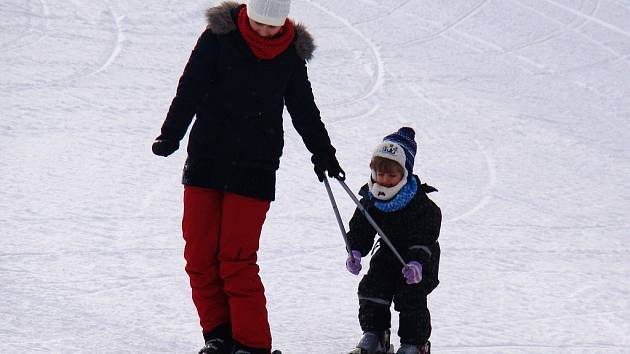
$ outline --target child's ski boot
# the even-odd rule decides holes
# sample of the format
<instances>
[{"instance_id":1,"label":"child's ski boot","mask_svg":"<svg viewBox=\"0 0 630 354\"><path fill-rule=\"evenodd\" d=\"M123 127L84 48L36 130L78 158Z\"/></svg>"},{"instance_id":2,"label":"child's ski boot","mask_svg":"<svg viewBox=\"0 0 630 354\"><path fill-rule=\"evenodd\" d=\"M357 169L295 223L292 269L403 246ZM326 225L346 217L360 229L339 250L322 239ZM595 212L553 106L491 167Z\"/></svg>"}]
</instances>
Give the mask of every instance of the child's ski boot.
<instances>
[{"instance_id":1,"label":"child's ski boot","mask_svg":"<svg viewBox=\"0 0 630 354\"><path fill-rule=\"evenodd\" d=\"M428 341L422 346L413 345L409 344L405 344L401 345L401 346L396 353L397 354L430 354L431 343Z\"/></svg>"},{"instance_id":2,"label":"child's ski boot","mask_svg":"<svg viewBox=\"0 0 630 354\"><path fill-rule=\"evenodd\" d=\"M393 345L390 344L390 331L389 330L385 331L366 331L354 350L349 353L351 354L393 354L394 350Z\"/></svg>"}]
</instances>

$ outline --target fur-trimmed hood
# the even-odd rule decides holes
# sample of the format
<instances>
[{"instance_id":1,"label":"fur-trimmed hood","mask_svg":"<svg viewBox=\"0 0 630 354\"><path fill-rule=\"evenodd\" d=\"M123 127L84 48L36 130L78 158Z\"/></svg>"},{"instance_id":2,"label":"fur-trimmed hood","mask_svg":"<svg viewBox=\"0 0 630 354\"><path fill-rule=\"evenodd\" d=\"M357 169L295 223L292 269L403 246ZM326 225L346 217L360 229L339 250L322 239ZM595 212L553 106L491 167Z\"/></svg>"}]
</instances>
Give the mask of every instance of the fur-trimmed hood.
<instances>
[{"instance_id":1,"label":"fur-trimmed hood","mask_svg":"<svg viewBox=\"0 0 630 354\"><path fill-rule=\"evenodd\" d=\"M242 5L234 1L226 1L216 6L211 8L206 11L206 16L208 23L207 28L211 30L214 33L219 35L226 34L237 29L236 25L231 15L231 11ZM312 36L303 24L297 23L299 24L295 24L295 37L294 44L297 54L304 60L310 60L316 47Z\"/></svg>"}]
</instances>

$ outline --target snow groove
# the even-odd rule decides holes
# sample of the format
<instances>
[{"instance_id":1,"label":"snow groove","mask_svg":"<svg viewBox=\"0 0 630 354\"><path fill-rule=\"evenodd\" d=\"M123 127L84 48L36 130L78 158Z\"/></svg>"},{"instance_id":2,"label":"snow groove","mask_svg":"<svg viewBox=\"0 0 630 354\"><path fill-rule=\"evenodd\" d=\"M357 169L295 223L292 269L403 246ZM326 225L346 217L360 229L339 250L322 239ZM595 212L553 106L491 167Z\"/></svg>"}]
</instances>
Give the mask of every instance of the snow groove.
<instances>
[{"instance_id":1,"label":"snow groove","mask_svg":"<svg viewBox=\"0 0 630 354\"><path fill-rule=\"evenodd\" d=\"M102 72L112 65L112 64L120 54L123 48L125 39L123 32L122 24L125 16L119 16L116 14L111 6L109 6L109 11L108 11L112 18L115 25L115 37L111 51L109 55L102 65L95 70L85 75L84 77L88 77Z\"/></svg>"},{"instance_id":2,"label":"snow groove","mask_svg":"<svg viewBox=\"0 0 630 354\"><path fill-rule=\"evenodd\" d=\"M480 11L488 4L490 0L483 0L477 4L471 9L456 19L452 22L447 24L437 31L425 37L408 41L402 43L400 45L404 47L417 44L424 43L431 41L439 37L443 34L455 27L469 18L473 16Z\"/></svg>"},{"instance_id":3,"label":"snow groove","mask_svg":"<svg viewBox=\"0 0 630 354\"><path fill-rule=\"evenodd\" d=\"M41 6L42 16L37 16L29 15L29 13L23 13L29 17L29 24L33 18L43 18L44 22L42 26L39 30L35 31L39 33L39 36L35 39L25 43L18 43L22 39L29 37L32 32L34 32L32 26L25 30L23 35L22 35L8 43L17 43L19 44L13 44L15 45L3 43L1 48L3 53L15 51L28 47L33 46L39 43L44 39L48 37L49 31L50 11L46 0L38 0Z\"/></svg>"},{"instance_id":4,"label":"snow groove","mask_svg":"<svg viewBox=\"0 0 630 354\"><path fill-rule=\"evenodd\" d=\"M344 101L344 102L324 104L321 106L332 107L346 105L350 105L367 99L374 95L383 85L384 77L384 63L381 57L379 48L365 35L354 25L345 18L340 16L316 2L312 0L305 0L311 5L341 23L366 43L376 64L375 72L372 77L370 85L366 88L366 92L358 96Z\"/></svg>"},{"instance_id":5,"label":"snow groove","mask_svg":"<svg viewBox=\"0 0 630 354\"><path fill-rule=\"evenodd\" d=\"M475 140L479 152L483 155L488 173L488 183L483 192L480 200L474 205L464 212L457 216L445 219L447 223L453 223L464 219L474 214L488 205L492 197L492 191L495 187L496 183L496 169L495 162L488 152L478 140Z\"/></svg>"},{"instance_id":6,"label":"snow groove","mask_svg":"<svg viewBox=\"0 0 630 354\"><path fill-rule=\"evenodd\" d=\"M563 8L541 0L495 1L313 0L292 2L294 15L308 24L322 50L309 71L317 102L331 102L321 113L353 192L366 182L372 147L403 124L415 127L418 146L414 171L440 192L429 195L442 209L440 285L429 297L434 352L477 354L539 354L590 353L625 354L629 352L630 264L628 205L630 198L630 122L630 42L624 16L630 13L628 0L550 0ZM2 92L0 134L0 353L81 353L87 350L104 354L191 353L200 348L202 339L183 258L181 169L186 157L186 138L177 152L165 159L154 156L149 148L160 128L193 45L204 25L203 8L220 3L124 0L91 1L5 0L0 5ZM346 272L344 244L323 185L316 180L304 141L288 119L284 120L285 149L277 176L276 195L263 228L258 257L275 347L287 353L347 353L362 334L357 321L357 290L361 279ZM357 206L339 190L337 203L346 224ZM392 313L393 342L397 344L398 315ZM415 38L418 43L401 47L398 42ZM367 270L371 255L366 255L361 276ZM24 50L7 50L25 44Z\"/></svg>"},{"instance_id":7,"label":"snow groove","mask_svg":"<svg viewBox=\"0 0 630 354\"><path fill-rule=\"evenodd\" d=\"M630 31L625 30L614 25L610 23L593 16L583 13L568 6L560 4L556 1L552 0L542 0L555 6L573 14L583 18L591 22L596 23L612 31L630 38Z\"/></svg>"}]
</instances>

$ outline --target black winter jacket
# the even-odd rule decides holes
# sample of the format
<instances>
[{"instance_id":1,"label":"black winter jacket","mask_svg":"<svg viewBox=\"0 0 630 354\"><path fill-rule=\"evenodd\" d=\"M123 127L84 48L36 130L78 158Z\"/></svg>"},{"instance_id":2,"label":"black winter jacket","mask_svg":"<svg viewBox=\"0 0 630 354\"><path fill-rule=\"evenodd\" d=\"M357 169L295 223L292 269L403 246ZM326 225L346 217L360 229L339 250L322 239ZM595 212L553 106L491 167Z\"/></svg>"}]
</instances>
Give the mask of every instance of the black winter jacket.
<instances>
[{"instance_id":1,"label":"black winter jacket","mask_svg":"<svg viewBox=\"0 0 630 354\"><path fill-rule=\"evenodd\" d=\"M275 176L284 145L283 132L283 109L286 104L294 126L310 152L317 155L334 154L335 150L332 146L314 99L307 73L306 60L311 58L314 47L312 38L303 26L296 24L294 41L285 52L270 60L259 60L254 56L237 28L237 16L242 5L235 2L226 2L207 11L208 26L199 39L180 79L176 93L158 138L179 142L184 136L195 114L196 118L190 133L187 158L183 174L183 184L218 189L266 200L273 200L275 196Z\"/></svg>"},{"instance_id":2,"label":"black winter jacket","mask_svg":"<svg viewBox=\"0 0 630 354\"><path fill-rule=\"evenodd\" d=\"M426 194L437 190L432 187L421 183L418 177L414 175L418 183L418 190L416 194L408 204L400 210L392 212L384 212L374 206L374 201L368 197L368 184L364 185L359 193L362 197L360 201L363 206L399 252L406 262L419 261L423 267L423 282L427 283L429 292L437 286L439 282L438 278L440 251L438 239L440 232L442 216L440 209ZM347 234L351 249L360 251L363 257L368 255L373 245L376 231L357 207L349 224L349 230ZM390 257L396 257L384 243L380 245L382 253Z\"/></svg>"}]
</instances>

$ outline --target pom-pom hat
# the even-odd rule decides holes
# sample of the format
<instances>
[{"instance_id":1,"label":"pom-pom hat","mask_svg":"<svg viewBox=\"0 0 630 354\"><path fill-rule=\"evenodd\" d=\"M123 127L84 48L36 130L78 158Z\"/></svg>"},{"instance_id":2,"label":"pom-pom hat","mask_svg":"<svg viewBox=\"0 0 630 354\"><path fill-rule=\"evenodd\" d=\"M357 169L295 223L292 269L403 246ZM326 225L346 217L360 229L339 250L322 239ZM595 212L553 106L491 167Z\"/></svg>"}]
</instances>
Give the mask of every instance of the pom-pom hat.
<instances>
[{"instance_id":1,"label":"pom-pom hat","mask_svg":"<svg viewBox=\"0 0 630 354\"><path fill-rule=\"evenodd\" d=\"M371 178L368 184L370 191L377 199L384 200L388 200L394 197L406 184L413 176L413 169L417 147L415 140L415 131L409 127L403 127L396 132L386 136L380 144L376 148L373 153L372 158L376 157L380 157L395 161L404 169L403 177L397 185L392 187L388 187L382 186L376 183L376 171L372 171Z\"/></svg>"},{"instance_id":2,"label":"pom-pom hat","mask_svg":"<svg viewBox=\"0 0 630 354\"><path fill-rule=\"evenodd\" d=\"M409 127L402 127L396 132L386 136L383 140L383 142L377 146L373 154L373 157L378 156L395 161L405 168L407 177L413 175L413 169L417 147L415 140L415 131Z\"/></svg>"}]
</instances>

